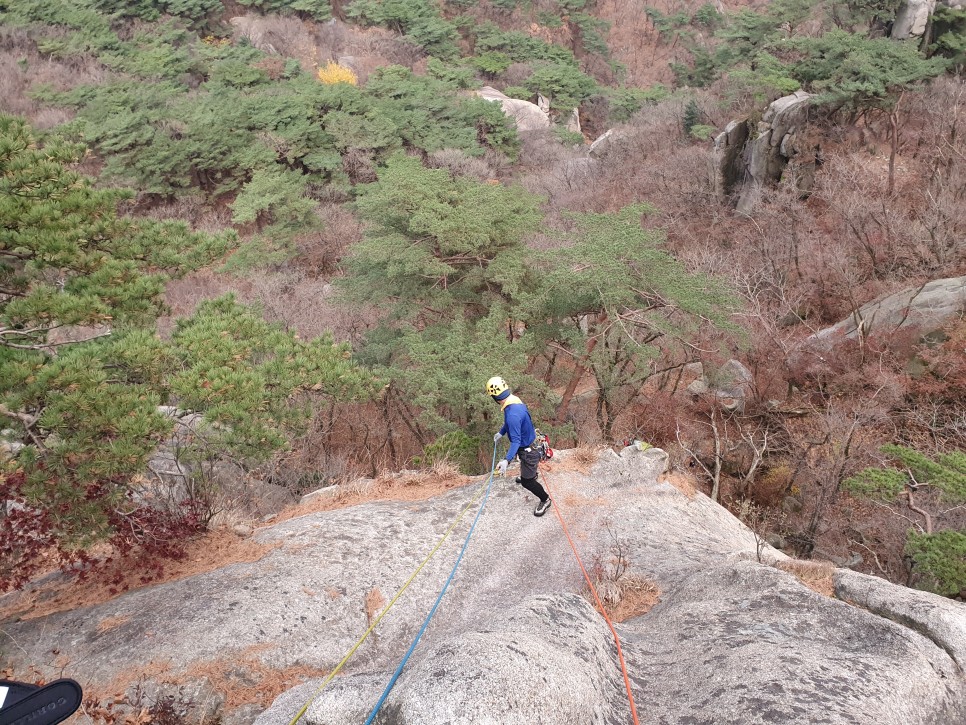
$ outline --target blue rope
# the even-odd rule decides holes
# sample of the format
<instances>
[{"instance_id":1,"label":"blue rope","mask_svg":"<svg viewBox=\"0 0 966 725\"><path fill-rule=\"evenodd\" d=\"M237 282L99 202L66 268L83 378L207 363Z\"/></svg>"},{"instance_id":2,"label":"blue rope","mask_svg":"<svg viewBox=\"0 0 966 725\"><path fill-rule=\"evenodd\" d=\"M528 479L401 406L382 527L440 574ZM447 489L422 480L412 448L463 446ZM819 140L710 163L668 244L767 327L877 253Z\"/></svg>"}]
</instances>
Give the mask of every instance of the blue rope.
<instances>
[{"instance_id":1,"label":"blue rope","mask_svg":"<svg viewBox=\"0 0 966 725\"><path fill-rule=\"evenodd\" d=\"M465 552L476 525L484 508L492 486L496 457L497 448L494 444L493 460L491 464L489 480L485 495L471 527L466 537L462 548L450 574L443 586L435 602L418 633L396 669L381 696L365 722L365 725L370 725L378 713L396 682L410 656L413 652L430 622L456 572Z\"/></svg>"}]
</instances>

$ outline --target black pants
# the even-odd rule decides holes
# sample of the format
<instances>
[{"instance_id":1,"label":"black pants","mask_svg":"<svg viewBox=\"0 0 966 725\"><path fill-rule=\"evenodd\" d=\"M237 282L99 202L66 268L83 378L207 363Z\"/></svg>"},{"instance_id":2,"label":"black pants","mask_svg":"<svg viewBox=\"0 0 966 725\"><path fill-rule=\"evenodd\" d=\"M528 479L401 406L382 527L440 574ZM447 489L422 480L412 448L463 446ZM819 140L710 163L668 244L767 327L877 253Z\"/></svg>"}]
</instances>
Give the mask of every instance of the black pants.
<instances>
[{"instance_id":1,"label":"black pants","mask_svg":"<svg viewBox=\"0 0 966 725\"><path fill-rule=\"evenodd\" d=\"M521 462L521 471L520 484L531 493L539 498L541 502L545 501L550 497L541 484L537 481L538 469L540 458L539 452L532 447L518 449L518 457Z\"/></svg>"}]
</instances>

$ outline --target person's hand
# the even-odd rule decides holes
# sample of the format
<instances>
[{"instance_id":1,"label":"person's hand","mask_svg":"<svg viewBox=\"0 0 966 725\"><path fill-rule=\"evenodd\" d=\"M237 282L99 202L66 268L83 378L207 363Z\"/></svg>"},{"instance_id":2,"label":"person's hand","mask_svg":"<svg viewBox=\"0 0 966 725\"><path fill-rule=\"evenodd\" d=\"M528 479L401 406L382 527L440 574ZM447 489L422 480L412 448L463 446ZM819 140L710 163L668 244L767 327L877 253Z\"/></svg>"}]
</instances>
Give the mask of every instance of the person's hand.
<instances>
[{"instance_id":1,"label":"person's hand","mask_svg":"<svg viewBox=\"0 0 966 725\"><path fill-rule=\"evenodd\" d=\"M496 434L495 432L493 439L494 443L498 443L502 437L502 433L498 432Z\"/></svg>"},{"instance_id":2,"label":"person's hand","mask_svg":"<svg viewBox=\"0 0 966 725\"><path fill-rule=\"evenodd\" d=\"M509 462L505 459L502 459L497 465L496 470L500 475L505 477Z\"/></svg>"}]
</instances>

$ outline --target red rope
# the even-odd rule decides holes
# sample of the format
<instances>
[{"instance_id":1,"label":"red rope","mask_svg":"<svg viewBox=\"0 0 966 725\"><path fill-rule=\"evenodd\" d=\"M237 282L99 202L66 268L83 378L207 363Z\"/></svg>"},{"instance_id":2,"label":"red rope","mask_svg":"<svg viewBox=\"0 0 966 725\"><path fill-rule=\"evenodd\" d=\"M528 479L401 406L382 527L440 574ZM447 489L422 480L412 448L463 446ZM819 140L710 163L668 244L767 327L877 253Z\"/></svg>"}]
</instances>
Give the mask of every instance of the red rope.
<instances>
[{"instance_id":1,"label":"red rope","mask_svg":"<svg viewBox=\"0 0 966 725\"><path fill-rule=\"evenodd\" d=\"M550 496L555 511L565 534L571 546L578 564L597 604L598 611L602 614L613 636L615 642L630 706L634 725L639 725L638 717L626 665L618 635L583 564L573 540L566 525L556 501ZM544 474L544 484L549 496L550 490L546 483L547 478Z\"/></svg>"}]
</instances>

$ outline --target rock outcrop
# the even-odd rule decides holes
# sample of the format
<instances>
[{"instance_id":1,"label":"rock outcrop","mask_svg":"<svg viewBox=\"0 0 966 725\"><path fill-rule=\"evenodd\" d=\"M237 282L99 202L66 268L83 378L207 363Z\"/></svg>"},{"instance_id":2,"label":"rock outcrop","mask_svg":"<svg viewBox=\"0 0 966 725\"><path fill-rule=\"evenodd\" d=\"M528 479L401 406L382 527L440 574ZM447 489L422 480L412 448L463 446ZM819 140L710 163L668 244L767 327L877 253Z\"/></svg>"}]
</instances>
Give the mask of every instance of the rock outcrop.
<instances>
[{"instance_id":1,"label":"rock outcrop","mask_svg":"<svg viewBox=\"0 0 966 725\"><path fill-rule=\"evenodd\" d=\"M890 37L897 40L922 37L926 31L930 19L937 7L943 6L956 10L961 10L966 4L963 0L906 0L898 9L891 31Z\"/></svg>"},{"instance_id":2,"label":"rock outcrop","mask_svg":"<svg viewBox=\"0 0 966 725\"><path fill-rule=\"evenodd\" d=\"M524 132L549 128L551 124L549 114L537 105L524 100L511 98L499 91L489 86L485 86L476 92L478 96L486 100L500 103L504 113L513 119L519 131Z\"/></svg>"},{"instance_id":3,"label":"rock outcrop","mask_svg":"<svg viewBox=\"0 0 966 725\"><path fill-rule=\"evenodd\" d=\"M731 411L744 410L744 402L750 393L753 382L753 375L741 362L735 359L730 359L710 376L706 374L701 363L692 364L692 370L697 373L697 377L686 387L686 392L694 396L703 396L710 395L723 409Z\"/></svg>"},{"instance_id":4,"label":"rock outcrop","mask_svg":"<svg viewBox=\"0 0 966 725\"><path fill-rule=\"evenodd\" d=\"M629 576L646 578L660 589L660 601L650 611L617 625L642 722L699 723L875 722L886 725L966 722L966 684L959 660L966 638L955 623L966 616L964 605L951 602L926 625L877 606L869 596L861 607L811 591L794 576L768 564L786 561L715 502L660 480L668 458L662 450L629 448L618 454L608 451L588 470L561 451L542 473L585 563L608 561L619 547ZM0 648L15 671L67 658L62 673L96 684L165 666L165 679L185 678L200 663L221 662L245 682L246 658L279 672L296 667L327 672L353 647L370 623L480 489L480 481L425 501L378 501L298 517L260 529L253 538L272 547L261 559L130 593L100 605L26 621L7 621L0 631ZM532 497L511 481L495 481L485 508L447 594L375 722L384 723L628 723L629 709L614 645L606 627L580 595L585 585L554 511L539 520L531 515ZM361 722L371 709L447 579L469 524L467 520L442 547L303 717L304 725ZM260 716L255 706L222 714L233 724L283 725L314 695L322 680L318 678L284 694ZM902 589L908 611L936 599Z\"/></svg>"},{"instance_id":5,"label":"rock outcrop","mask_svg":"<svg viewBox=\"0 0 966 725\"><path fill-rule=\"evenodd\" d=\"M915 37L921 37L936 6L936 0L906 0L897 12L891 34L892 39L903 40Z\"/></svg>"},{"instance_id":6,"label":"rock outcrop","mask_svg":"<svg viewBox=\"0 0 966 725\"><path fill-rule=\"evenodd\" d=\"M939 279L886 296L862 306L851 315L832 326L823 329L811 336L806 342L811 345L843 339L854 339L872 334L888 334L909 328L915 328L924 336L929 336L966 313L966 276Z\"/></svg>"},{"instance_id":7,"label":"rock outcrop","mask_svg":"<svg viewBox=\"0 0 966 725\"><path fill-rule=\"evenodd\" d=\"M710 158L710 178L713 188L720 198L734 198L739 212L748 213L758 201L762 189L768 184L776 183L781 179L786 167L800 152L800 140L806 122L812 96L801 90L769 104L753 134L749 119L733 121L715 138L713 151Z\"/></svg>"}]
</instances>

